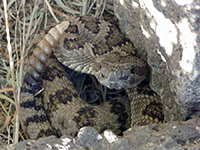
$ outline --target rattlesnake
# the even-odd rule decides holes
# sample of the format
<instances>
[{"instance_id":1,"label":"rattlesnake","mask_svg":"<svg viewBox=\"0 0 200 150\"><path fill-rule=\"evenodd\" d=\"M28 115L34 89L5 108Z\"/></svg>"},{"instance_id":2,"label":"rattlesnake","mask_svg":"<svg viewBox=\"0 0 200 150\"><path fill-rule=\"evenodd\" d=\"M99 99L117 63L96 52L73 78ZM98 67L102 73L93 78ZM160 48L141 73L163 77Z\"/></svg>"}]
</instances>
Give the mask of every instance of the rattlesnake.
<instances>
[{"instance_id":1,"label":"rattlesnake","mask_svg":"<svg viewBox=\"0 0 200 150\"><path fill-rule=\"evenodd\" d=\"M128 125L131 119L131 126L136 125L143 125L158 122L162 122L164 119L161 101L159 97L148 87L147 78L149 72L148 65L137 54L133 45L119 30L116 26L106 21L89 16L80 16L82 17L73 16L52 28L43 38L31 51L26 65L24 81L22 87L20 107L21 116L24 122L28 134L32 140L42 136L55 135L60 136L64 134L75 136L78 130L84 126L93 126L100 132L106 129L111 129L116 133L120 133L121 128ZM125 88L128 94L130 101L126 100L109 101L99 106L93 106L83 101L80 97L70 81L63 65L80 72L94 75L100 83L110 88L120 89ZM129 110L129 102L130 102L131 116Z\"/></svg>"}]
</instances>

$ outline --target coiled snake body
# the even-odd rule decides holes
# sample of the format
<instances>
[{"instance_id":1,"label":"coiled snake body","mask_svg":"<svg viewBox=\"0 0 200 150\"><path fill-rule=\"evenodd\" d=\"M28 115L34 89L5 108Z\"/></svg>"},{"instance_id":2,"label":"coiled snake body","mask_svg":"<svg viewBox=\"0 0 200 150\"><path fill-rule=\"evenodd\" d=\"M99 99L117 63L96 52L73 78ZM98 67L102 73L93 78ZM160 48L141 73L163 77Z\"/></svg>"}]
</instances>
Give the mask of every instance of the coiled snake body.
<instances>
[{"instance_id":1,"label":"coiled snake body","mask_svg":"<svg viewBox=\"0 0 200 150\"><path fill-rule=\"evenodd\" d=\"M75 135L80 128L84 126L93 126L100 132L106 129L112 129L115 133L120 133L120 128L131 121L131 126L138 125L144 125L157 122L162 122L164 119L162 105L159 98L148 86L145 81L148 75L148 68L146 63L137 56L135 49L132 44L119 30L116 26L105 21L89 16L83 16L81 17L69 17L68 20L61 23L52 28L32 50L26 66L25 78L22 87L20 107L21 109L21 115L26 127L27 132L31 139L35 139L42 136L53 135L61 136L62 134ZM112 89L119 89L123 88L127 91L130 101L131 114L129 112L129 104L126 100L116 101L109 101L102 105L98 106L93 106L83 101L79 96L68 77L63 65L80 72L94 75L100 83ZM59 62L63 64L62 66Z\"/></svg>"}]
</instances>

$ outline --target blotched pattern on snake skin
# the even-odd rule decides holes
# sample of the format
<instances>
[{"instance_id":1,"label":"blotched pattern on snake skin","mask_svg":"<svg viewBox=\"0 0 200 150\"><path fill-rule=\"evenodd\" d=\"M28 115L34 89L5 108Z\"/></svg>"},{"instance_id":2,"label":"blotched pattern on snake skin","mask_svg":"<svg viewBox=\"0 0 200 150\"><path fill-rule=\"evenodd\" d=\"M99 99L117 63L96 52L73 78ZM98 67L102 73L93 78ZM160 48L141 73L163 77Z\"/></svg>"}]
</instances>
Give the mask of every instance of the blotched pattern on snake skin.
<instances>
[{"instance_id":1,"label":"blotched pattern on snake skin","mask_svg":"<svg viewBox=\"0 0 200 150\"><path fill-rule=\"evenodd\" d=\"M33 139L43 136L52 135L60 136L64 134L71 135L75 135L82 126L93 126L100 132L106 129L111 129L116 133L121 133L120 129L127 127L131 121L131 126L136 125L144 125L157 122L162 122L164 119L161 101L159 97L149 88L147 79L148 73L148 66L143 60L138 57L134 47L130 41L122 34L116 26L103 20L97 19L91 16L84 16L80 17L70 17L65 21L57 25L48 32L44 37L31 51L26 66L25 78L22 87L21 100L20 105L22 118L24 121L28 135ZM100 83L110 88L120 89L125 88L128 94L130 101L127 99L119 99L116 101L109 101L99 106L93 106L83 101L80 97L70 81L63 65L80 72L91 74L98 79Z\"/></svg>"}]
</instances>

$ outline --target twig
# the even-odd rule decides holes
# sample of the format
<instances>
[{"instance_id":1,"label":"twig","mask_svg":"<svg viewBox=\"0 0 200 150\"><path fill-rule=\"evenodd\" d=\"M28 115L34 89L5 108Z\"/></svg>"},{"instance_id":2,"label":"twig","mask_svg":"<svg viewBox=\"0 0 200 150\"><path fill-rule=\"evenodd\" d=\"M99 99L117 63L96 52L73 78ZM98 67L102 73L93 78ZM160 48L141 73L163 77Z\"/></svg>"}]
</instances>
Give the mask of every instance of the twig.
<instances>
[{"instance_id":1,"label":"twig","mask_svg":"<svg viewBox=\"0 0 200 150\"><path fill-rule=\"evenodd\" d=\"M81 13L77 11L72 9L69 7L65 5L64 4L61 0L54 0L58 6L64 10L66 12L73 14L79 14Z\"/></svg>"},{"instance_id":2,"label":"twig","mask_svg":"<svg viewBox=\"0 0 200 150\"><path fill-rule=\"evenodd\" d=\"M6 109L5 109L3 104L2 104L0 100L0 105L4 111L7 117L8 115L9 117L9 114ZM19 134L23 141L24 140L25 140L21 132L19 132ZM14 124L13 120L10 120L13 125L14 125Z\"/></svg>"},{"instance_id":3,"label":"twig","mask_svg":"<svg viewBox=\"0 0 200 150\"><path fill-rule=\"evenodd\" d=\"M87 0L83 0L82 10L81 15L86 15L87 10L88 2Z\"/></svg>"},{"instance_id":4,"label":"twig","mask_svg":"<svg viewBox=\"0 0 200 150\"><path fill-rule=\"evenodd\" d=\"M4 130L9 124L11 120L11 116L6 116L6 118L4 122L4 124L0 129L0 133L4 131Z\"/></svg>"},{"instance_id":5,"label":"twig","mask_svg":"<svg viewBox=\"0 0 200 150\"><path fill-rule=\"evenodd\" d=\"M101 13L99 17L102 17L103 14L106 6L106 0L104 0L104 3L103 4Z\"/></svg>"},{"instance_id":6,"label":"twig","mask_svg":"<svg viewBox=\"0 0 200 150\"><path fill-rule=\"evenodd\" d=\"M100 18L103 14L106 4L106 0L97 0L96 4L96 8L95 17L96 17ZM102 5L102 3L103 3L103 4Z\"/></svg>"},{"instance_id":7,"label":"twig","mask_svg":"<svg viewBox=\"0 0 200 150\"><path fill-rule=\"evenodd\" d=\"M12 84L13 90L13 94L16 105L16 112L19 112L19 108L17 96L15 84L14 66L14 63L12 55L12 49L10 41L9 25L8 22L7 6L7 1L5 0L3 0L4 7L5 21L6 26L7 40L7 44L8 42L7 46L9 57L9 62L11 73ZM19 126L18 129L16 126L15 134L17 134L19 130ZM14 143L17 143L18 142L18 138L16 139L14 139Z\"/></svg>"},{"instance_id":8,"label":"twig","mask_svg":"<svg viewBox=\"0 0 200 150\"><path fill-rule=\"evenodd\" d=\"M96 0L94 0L92 4L90 5L89 9L88 9L86 14L90 14L89 13L96 2Z\"/></svg>"},{"instance_id":9,"label":"twig","mask_svg":"<svg viewBox=\"0 0 200 150\"><path fill-rule=\"evenodd\" d=\"M15 106L16 106L15 102L10 98L2 94L0 94L0 98L5 100L14 105ZM13 92L13 89L12 90Z\"/></svg>"},{"instance_id":10,"label":"twig","mask_svg":"<svg viewBox=\"0 0 200 150\"><path fill-rule=\"evenodd\" d=\"M46 3L48 7L51 14L57 23L61 22L56 18L56 17L53 11L52 12L52 8L47 0L45 0Z\"/></svg>"},{"instance_id":11,"label":"twig","mask_svg":"<svg viewBox=\"0 0 200 150\"><path fill-rule=\"evenodd\" d=\"M64 18L69 19L70 16L59 11L55 9L52 9L55 13L62 17L66 17Z\"/></svg>"},{"instance_id":12,"label":"twig","mask_svg":"<svg viewBox=\"0 0 200 150\"><path fill-rule=\"evenodd\" d=\"M4 89L0 89L0 93L11 91L13 91L13 88L2 88Z\"/></svg>"}]
</instances>

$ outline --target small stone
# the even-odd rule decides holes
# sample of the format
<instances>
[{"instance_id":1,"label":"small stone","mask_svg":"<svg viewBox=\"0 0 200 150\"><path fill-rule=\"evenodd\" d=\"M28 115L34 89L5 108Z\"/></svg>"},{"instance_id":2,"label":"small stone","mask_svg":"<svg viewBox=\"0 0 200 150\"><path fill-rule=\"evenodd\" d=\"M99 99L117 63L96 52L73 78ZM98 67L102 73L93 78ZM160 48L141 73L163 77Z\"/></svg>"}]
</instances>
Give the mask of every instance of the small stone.
<instances>
[{"instance_id":1,"label":"small stone","mask_svg":"<svg viewBox=\"0 0 200 150\"><path fill-rule=\"evenodd\" d=\"M91 127L84 127L82 128L81 128L77 136L76 143L76 144L81 146L84 147L91 147L95 145L97 143L102 140L102 136L97 132L97 130Z\"/></svg>"},{"instance_id":2,"label":"small stone","mask_svg":"<svg viewBox=\"0 0 200 150\"><path fill-rule=\"evenodd\" d=\"M111 131L110 130L106 130L105 132L104 130L104 136L110 144L111 143L112 143L116 141L117 140L118 140L117 136Z\"/></svg>"}]
</instances>

